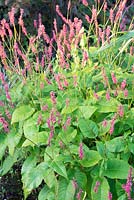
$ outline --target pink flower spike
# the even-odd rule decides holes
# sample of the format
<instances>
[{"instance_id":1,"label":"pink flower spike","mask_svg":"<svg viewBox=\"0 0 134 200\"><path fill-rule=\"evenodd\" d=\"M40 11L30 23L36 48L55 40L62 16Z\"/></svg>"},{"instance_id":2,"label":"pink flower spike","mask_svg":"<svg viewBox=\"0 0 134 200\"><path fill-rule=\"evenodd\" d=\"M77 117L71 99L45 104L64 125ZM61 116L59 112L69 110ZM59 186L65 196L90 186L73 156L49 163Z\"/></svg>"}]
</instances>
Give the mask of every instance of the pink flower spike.
<instances>
[{"instance_id":1,"label":"pink flower spike","mask_svg":"<svg viewBox=\"0 0 134 200\"><path fill-rule=\"evenodd\" d=\"M94 97L98 100L99 100L99 96L95 91L94 93Z\"/></svg>"},{"instance_id":2,"label":"pink flower spike","mask_svg":"<svg viewBox=\"0 0 134 200\"><path fill-rule=\"evenodd\" d=\"M105 2L103 9L104 12L106 12L107 8L107 2Z\"/></svg>"},{"instance_id":3,"label":"pink flower spike","mask_svg":"<svg viewBox=\"0 0 134 200\"><path fill-rule=\"evenodd\" d=\"M0 116L0 122L2 125L5 132L9 132L8 126L8 122L4 119L6 118Z\"/></svg>"},{"instance_id":4,"label":"pink flower spike","mask_svg":"<svg viewBox=\"0 0 134 200\"><path fill-rule=\"evenodd\" d=\"M38 125L40 125L42 121L42 116L43 115L39 114L37 122Z\"/></svg>"},{"instance_id":5,"label":"pink flower spike","mask_svg":"<svg viewBox=\"0 0 134 200\"><path fill-rule=\"evenodd\" d=\"M109 124L108 123L106 119L102 122L102 126L105 127Z\"/></svg>"},{"instance_id":6,"label":"pink flower spike","mask_svg":"<svg viewBox=\"0 0 134 200\"><path fill-rule=\"evenodd\" d=\"M111 74L112 80L114 84L117 84L117 80L113 72Z\"/></svg>"},{"instance_id":7,"label":"pink flower spike","mask_svg":"<svg viewBox=\"0 0 134 200\"><path fill-rule=\"evenodd\" d=\"M126 88L124 91L124 97L127 97L128 95L128 90Z\"/></svg>"},{"instance_id":8,"label":"pink flower spike","mask_svg":"<svg viewBox=\"0 0 134 200\"><path fill-rule=\"evenodd\" d=\"M71 117L68 117L64 125L63 126L64 131L66 131L67 127L69 127L71 123Z\"/></svg>"},{"instance_id":9,"label":"pink flower spike","mask_svg":"<svg viewBox=\"0 0 134 200\"><path fill-rule=\"evenodd\" d=\"M44 83L42 81L40 84L40 89L43 90L44 88Z\"/></svg>"},{"instance_id":10,"label":"pink flower spike","mask_svg":"<svg viewBox=\"0 0 134 200\"><path fill-rule=\"evenodd\" d=\"M108 200L112 200L112 193L110 191L108 194Z\"/></svg>"},{"instance_id":11,"label":"pink flower spike","mask_svg":"<svg viewBox=\"0 0 134 200\"><path fill-rule=\"evenodd\" d=\"M79 148L79 158L82 159L83 159L84 155L83 149L83 145L84 144L80 143Z\"/></svg>"},{"instance_id":12,"label":"pink flower spike","mask_svg":"<svg viewBox=\"0 0 134 200\"><path fill-rule=\"evenodd\" d=\"M100 187L100 182L98 181L96 181L96 183L94 187L94 192L97 193L98 191L99 185Z\"/></svg>"},{"instance_id":13,"label":"pink flower spike","mask_svg":"<svg viewBox=\"0 0 134 200\"><path fill-rule=\"evenodd\" d=\"M14 19L15 12L15 8L13 6L10 12L8 12L8 14L10 22L11 25L15 25L14 24L15 17Z\"/></svg>"},{"instance_id":14,"label":"pink flower spike","mask_svg":"<svg viewBox=\"0 0 134 200\"><path fill-rule=\"evenodd\" d=\"M71 0L69 0L68 5L68 9L67 7L68 11L69 11L71 7Z\"/></svg>"},{"instance_id":15,"label":"pink flower spike","mask_svg":"<svg viewBox=\"0 0 134 200\"><path fill-rule=\"evenodd\" d=\"M82 0L82 4L87 7L88 5L88 4L87 0Z\"/></svg>"},{"instance_id":16,"label":"pink flower spike","mask_svg":"<svg viewBox=\"0 0 134 200\"><path fill-rule=\"evenodd\" d=\"M123 105L120 105L118 108L118 113L120 117L123 117L124 115L124 110Z\"/></svg>"},{"instance_id":17,"label":"pink flower spike","mask_svg":"<svg viewBox=\"0 0 134 200\"><path fill-rule=\"evenodd\" d=\"M134 73L134 64L132 67L132 73Z\"/></svg>"},{"instance_id":18,"label":"pink flower spike","mask_svg":"<svg viewBox=\"0 0 134 200\"><path fill-rule=\"evenodd\" d=\"M117 115L115 114L110 123L111 123L110 129L109 132L111 136L114 131L114 128L115 122Z\"/></svg>"},{"instance_id":19,"label":"pink flower spike","mask_svg":"<svg viewBox=\"0 0 134 200\"><path fill-rule=\"evenodd\" d=\"M56 101L55 94L52 90L50 93L51 100L53 104L56 104Z\"/></svg>"},{"instance_id":20,"label":"pink flower spike","mask_svg":"<svg viewBox=\"0 0 134 200\"><path fill-rule=\"evenodd\" d=\"M8 119L11 119L12 117L12 116L8 110L6 108L5 112Z\"/></svg>"},{"instance_id":21,"label":"pink flower spike","mask_svg":"<svg viewBox=\"0 0 134 200\"><path fill-rule=\"evenodd\" d=\"M54 135L53 131L51 131L49 135L48 142L49 147L51 145L51 141Z\"/></svg>"},{"instance_id":22,"label":"pink flower spike","mask_svg":"<svg viewBox=\"0 0 134 200\"><path fill-rule=\"evenodd\" d=\"M76 180L74 178L72 181L75 191L77 189L78 185Z\"/></svg>"},{"instance_id":23,"label":"pink flower spike","mask_svg":"<svg viewBox=\"0 0 134 200\"><path fill-rule=\"evenodd\" d=\"M37 20L34 20L34 28L37 28Z\"/></svg>"},{"instance_id":24,"label":"pink flower spike","mask_svg":"<svg viewBox=\"0 0 134 200\"><path fill-rule=\"evenodd\" d=\"M123 185L122 186L122 187L125 191L127 194L128 200L132 200L131 197L132 181L132 168L130 168L129 173L127 179L127 183Z\"/></svg>"},{"instance_id":25,"label":"pink flower spike","mask_svg":"<svg viewBox=\"0 0 134 200\"><path fill-rule=\"evenodd\" d=\"M4 107L4 104L1 100L0 102L0 106L3 107Z\"/></svg>"},{"instance_id":26,"label":"pink flower spike","mask_svg":"<svg viewBox=\"0 0 134 200\"><path fill-rule=\"evenodd\" d=\"M80 189L76 196L77 200L81 200L82 189Z\"/></svg>"},{"instance_id":27,"label":"pink flower spike","mask_svg":"<svg viewBox=\"0 0 134 200\"><path fill-rule=\"evenodd\" d=\"M59 142L60 148L63 148L64 146L63 142L60 140Z\"/></svg>"},{"instance_id":28,"label":"pink flower spike","mask_svg":"<svg viewBox=\"0 0 134 200\"><path fill-rule=\"evenodd\" d=\"M115 98L117 95L118 97L118 93L117 88L114 93Z\"/></svg>"},{"instance_id":29,"label":"pink flower spike","mask_svg":"<svg viewBox=\"0 0 134 200\"><path fill-rule=\"evenodd\" d=\"M48 110L48 105L43 105L45 106L42 106L41 110L44 111Z\"/></svg>"},{"instance_id":30,"label":"pink flower spike","mask_svg":"<svg viewBox=\"0 0 134 200\"><path fill-rule=\"evenodd\" d=\"M89 16L87 15L85 15L85 18L89 24L90 22L91 24L91 20Z\"/></svg>"},{"instance_id":31,"label":"pink flower spike","mask_svg":"<svg viewBox=\"0 0 134 200\"><path fill-rule=\"evenodd\" d=\"M106 95L106 100L109 101L110 99L110 94L107 90Z\"/></svg>"},{"instance_id":32,"label":"pink flower spike","mask_svg":"<svg viewBox=\"0 0 134 200\"><path fill-rule=\"evenodd\" d=\"M70 102L70 99L68 97L65 102L66 103L66 107L68 107Z\"/></svg>"},{"instance_id":33,"label":"pink flower spike","mask_svg":"<svg viewBox=\"0 0 134 200\"><path fill-rule=\"evenodd\" d=\"M126 80L123 80L121 84L121 89L124 90L126 86Z\"/></svg>"},{"instance_id":34,"label":"pink flower spike","mask_svg":"<svg viewBox=\"0 0 134 200\"><path fill-rule=\"evenodd\" d=\"M77 76L75 74L73 77L73 81L74 87L77 87L77 83L78 85L77 80Z\"/></svg>"},{"instance_id":35,"label":"pink flower spike","mask_svg":"<svg viewBox=\"0 0 134 200\"><path fill-rule=\"evenodd\" d=\"M110 14L109 18L111 22L112 25L114 21L114 13L113 9L110 9Z\"/></svg>"}]
</instances>

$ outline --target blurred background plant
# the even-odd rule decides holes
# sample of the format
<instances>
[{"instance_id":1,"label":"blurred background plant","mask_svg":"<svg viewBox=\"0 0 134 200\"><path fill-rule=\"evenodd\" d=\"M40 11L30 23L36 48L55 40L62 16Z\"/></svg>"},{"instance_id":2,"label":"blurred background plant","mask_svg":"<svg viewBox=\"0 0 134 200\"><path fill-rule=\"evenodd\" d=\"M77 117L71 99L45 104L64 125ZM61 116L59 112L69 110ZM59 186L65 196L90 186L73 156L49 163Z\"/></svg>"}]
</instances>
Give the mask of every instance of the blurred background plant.
<instances>
[{"instance_id":1,"label":"blurred background plant","mask_svg":"<svg viewBox=\"0 0 134 200\"><path fill-rule=\"evenodd\" d=\"M68 1L70 0L0 0L0 19L4 18L8 20L8 13L11 9L11 7L14 7L16 11L16 19L19 15L19 9L22 8L24 9L24 20L28 31L33 32L34 30L33 25L33 21L38 19L38 14L41 13L42 17L43 24L45 25L46 31L49 35L51 35L53 28L53 20L56 16L57 20L57 23L59 31L61 27L63 23L63 22L60 17L56 14L55 6L58 4L60 7L64 16L67 16L67 9ZM87 14L91 17L92 13L83 5L81 0L71 0L71 8L68 14L68 16L71 20L75 17L79 17L77 18L82 19L84 25L88 28L88 25L86 20L85 19L85 14ZM134 7L134 2L133 0L129 0L126 4L126 8L124 13L123 18L124 23L129 24L131 20L132 16L134 16L134 12L133 5ZM114 0L109 0L111 1L107 1L107 5L106 12L107 12L106 16L108 17L109 13L108 10L114 6L118 1ZM97 3L98 1L100 6L106 1L98 0L100 1L94 0L88 0L89 7L92 8L92 5ZM103 16L99 18L99 22L103 24ZM118 10L118 5L117 8Z\"/></svg>"}]
</instances>

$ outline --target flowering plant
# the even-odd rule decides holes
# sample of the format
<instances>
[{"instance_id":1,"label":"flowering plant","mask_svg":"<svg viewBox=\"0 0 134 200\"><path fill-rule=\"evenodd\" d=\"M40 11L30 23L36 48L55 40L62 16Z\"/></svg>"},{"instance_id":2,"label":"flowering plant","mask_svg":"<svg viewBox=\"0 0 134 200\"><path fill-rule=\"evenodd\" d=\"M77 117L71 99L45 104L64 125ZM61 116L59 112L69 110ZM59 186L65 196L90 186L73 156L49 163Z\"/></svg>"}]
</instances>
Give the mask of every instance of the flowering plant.
<instances>
[{"instance_id":1,"label":"flowering plant","mask_svg":"<svg viewBox=\"0 0 134 200\"><path fill-rule=\"evenodd\" d=\"M92 11L92 18L86 17L89 24L89 31L85 30L82 25L82 21L76 18L72 21L63 16L58 5L56 6L56 10L59 16L64 20L63 29L58 33L55 19L54 24L53 37L51 38L46 34L44 25L42 24L40 14L38 22L34 20L34 25L37 30L37 35L31 36L28 34L23 22L23 9L20 10L19 25L19 33L14 23L14 8L9 13L10 24L3 19L1 22L1 31L0 54L3 71L1 69L0 78L7 100L4 100L4 94L0 102L1 107L0 121L1 125L0 144L0 156L2 163L0 172L2 176L8 172L15 162L20 161L24 161L21 170L24 194L25 200L33 189L37 188L42 184L42 188L37 199L61 200L86 199L100 200L115 199L132 199L134 194L132 181L133 173L134 151L134 125L133 121L134 113L134 83L133 48L132 43L134 36L131 23L126 31L119 30L120 25L126 1L124 0L119 3L117 12L115 7L109 12L112 13L106 21L105 15L106 5L106 0L100 9L98 0L97 7L93 6ZM104 25L98 23L99 13L104 10ZM83 1L84 6L88 6L88 1ZM23 44L24 35L26 39L26 45ZM7 77L7 81L3 72L5 70Z\"/></svg>"}]
</instances>

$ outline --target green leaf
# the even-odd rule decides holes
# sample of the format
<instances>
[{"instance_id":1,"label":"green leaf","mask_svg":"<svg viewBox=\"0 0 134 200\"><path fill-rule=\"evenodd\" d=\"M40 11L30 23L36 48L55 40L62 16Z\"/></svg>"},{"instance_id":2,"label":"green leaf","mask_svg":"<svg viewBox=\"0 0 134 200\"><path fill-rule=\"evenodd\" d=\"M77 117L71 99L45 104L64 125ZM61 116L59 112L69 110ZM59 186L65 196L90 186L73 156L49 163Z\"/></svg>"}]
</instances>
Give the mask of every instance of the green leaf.
<instances>
[{"instance_id":1,"label":"green leaf","mask_svg":"<svg viewBox=\"0 0 134 200\"><path fill-rule=\"evenodd\" d=\"M47 186L46 184L41 190L38 197L38 200L55 200L54 193L50 190L51 189L47 187Z\"/></svg>"},{"instance_id":2,"label":"green leaf","mask_svg":"<svg viewBox=\"0 0 134 200\"><path fill-rule=\"evenodd\" d=\"M108 177L109 178L113 179L116 178L121 179L125 179L127 178L130 167L130 166L126 161L117 159L110 159L108 160L107 160L106 164L106 168L103 173L103 175Z\"/></svg>"},{"instance_id":3,"label":"green leaf","mask_svg":"<svg viewBox=\"0 0 134 200\"><path fill-rule=\"evenodd\" d=\"M62 200L60 199L69 200L74 200L75 190L74 186L73 185L72 181L69 181L69 182L63 179L63 181L62 179L59 183L58 195L57 200Z\"/></svg>"},{"instance_id":4,"label":"green leaf","mask_svg":"<svg viewBox=\"0 0 134 200\"><path fill-rule=\"evenodd\" d=\"M97 150L101 157L102 156L104 159L106 156L106 149L104 144L102 143L104 142L98 141L96 143Z\"/></svg>"},{"instance_id":5,"label":"green leaf","mask_svg":"<svg viewBox=\"0 0 134 200\"><path fill-rule=\"evenodd\" d=\"M118 197L122 196L122 193L123 195L125 191L124 190L122 187L122 182L121 181L123 180L116 180L115 184L114 184L116 191ZM111 178L111 180L112 180L112 179Z\"/></svg>"},{"instance_id":6,"label":"green leaf","mask_svg":"<svg viewBox=\"0 0 134 200\"><path fill-rule=\"evenodd\" d=\"M13 156L15 149L15 148L19 142L21 138L22 134L20 133L16 133L14 129L8 134L7 139L7 145L9 149L9 153L12 157Z\"/></svg>"},{"instance_id":7,"label":"green leaf","mask_svg":"<svg viewBox=\"0 0 134 200\"><path fill-rule=\"evenodd\" d=\"M6 157L4 161L1 169L0 170L2 176L6 174L11 168L16 161L17 161L18 154L17 150L12 157L11 155L10 155Z\"/></svg>"},{"instance_id":8,"label":"green leaf","mask_svg":"<svg viewBox=\"0 0 134 200\"><path fill-rule=\"evenodd\" d=\"M99 101L98 110L97 111L101 113L118 112L117 111L118 107L120 104L117 100L111 97L109 101L107 101L107 100L103 98Z\"/></svg>"},{"instance_id":9,"label":"green leaf","mask_svg":"<svg viewBox=\"0 0 134 200\"><path fill-rule=\"evenodd\" d=\"M48 142L48 132L45 131L39 132L38 133L39 129L39 128L37 124L37 120L38 114L35 118L35 114L33 117L25 121L24 124L23 129L24 127L24 134L27 140L25 140L22 146L25 147L30 145L31 146L45 144L49 143Z\"/></svg>"},{"instance_id":10,"label":"green leaf","mask_svg":"<svg viewBox=\"0 0 134 200\"><path fill-rule=\"evenodd\" d=\"M44 159L45 162L53 160L57 160L55 159L59 158L59 154L60 148L56 147L53 145L49 146L47 146L45 150Z\"/></svg>"},{"instance_id":11,"label":"green leaf","mask_svg":"<svg viewBox=\"0 0 134 200\"><path fill-rule=\"evenodd\" d=\"M90 151L86 151L84 154L84 157L81 161L80 159L80 164L84 167L90 167L95 165L102 159L98 152L93 150L88 150Z\"/></svg>"},{"instance_id":12,"label":"green leaf","mask_svg":"<svg viewBox=\"0 0 134 200\"><path fill-rule=\"evenodd\" d=\"M67 128L67 130L63 131L61 131L58 135L57 140L58 138L58 143L60 139L61 140L65 143L63 144L68 144L70 142L75 138L77 134L77 130L71 127Z\"/></svg>"},{"instance_id":13,"label":"green leaf","mask_svg":"<svg viewBox=\"0 0 134 200\"><path fill-rule=\"evenodd\" d=\"M81 119L78 121L79 127L84 137L93 138L97 137L98 133L98 128L96 124L96 123L91 120L85 119L81 118L83 119Z\"/></svg>"},{"instance_id":14,"label":"green leaf","mask_svg":"<svg viewBox=\"0 0 134 200\"><path fill-rule=\"evenodd\" d=\"M67 180L67 174L65 166L61 161L52 161L50 165L48 166L52 169L58 174L66 178Z\"/></svg>"},{"instance_id":15,"label":"green leaf","mask_svg":"<svg viewBox=\"0 0 134 200\"><path fill-rule=\"evenodd\" d=\"M21 173L22 175L27 172L29 171L36 166L37 160L36 156L33 154L32 155L27 157L25 161L24 161L21 169Z\"/></svg>"},{"instance_id":16,"label":"green leaf","mask_svg":"<svg viewBox=\"0 0 134 200\"><path fill-rule=\"evenodd\" d=\"M89 119L93 114L96 110L97 108L94 106L80 106L79 108L82 115L85 119Z\"/></svg>"},{"instance_id":17,"label":"green leaf","mask_svg":"<svg viewBox=\"0 0 134 200\"><path fill-rule=\"evenodd\" d=\"M116 138L115 138L111 140L106 142L106 147L108 151L113 152L122 152L123 151L125 147L125 143L124 142L123 137L118 137Z\"/></svg>"},{"instance_id":18,"label":"green leaf","mask_svg":"<svg viewBox=\"0 0 134 200\"><path fill-rule=\"evenodd\" d=\"M26 200L27 196L31 193L31 191L39 186L43 180L44 174L44 170L45 172L48 167L49 166L45 163L40 163L39 165L35 167L30 169L30 170L25 171L22 175L22 179L24 194Z\"/></svg>"},{"instance_id":19,"label":"green leaf","mask_svg":"<svg viewBox=\"0 0 134 200\"><path fill-rule=\"evenodd\" d=\"M128 195L124 194L120 196L117 200L128 200L127 196Z\"/></svg>"},{"instance_id":20,"label":"green leaf","mask_svg":"<svg viewBox=\"0 0 134 200\"><path fill-rule=\"evenodd\" d=\"M34 113L35 109L33 108L29 105L22 105L24 106L20 106L18 109L17 107L13 113L11 123L12 124L16 122L19 122L24 120L28 118Z\"/></svg>"},{"instance_id":21,"label":"green leaf","mask_svg":"<svg viewBox=\"0 0 134 200\"><path fill-rule=\"evenodd\" d=\"M1 160L5 152L7 144L6 141L6 135L1 133L0 136L0 160Z\"/></svg>"},{"instance_id":22,"label":"green leaf","mask_svg":"<svg viewBox=\"0 0 134 200\"><path fill-rule=\"evenodd\" d=\"M56 181L56 178L53 170L51 169L46 169L43 177L44 177L44 180L48 187L51 188L55 185Z\"/></svg>"},{"instance_id":23,"label":"green leaf","mask_svg":"<svg viewBox=\"0 0 134 200\"><path fill-rule=\"evenodd\" d=\"M134 154L134 143L129 142L128 144L128 148L131 153Z\"/></svg>"},{"instance_id":24,"label":"green leaf","mask_svg":"<svg viewBox=\"0 0 134 200\"><path fill-rule=\"evenodd\" d=\"M22 146L25 147L31 145L29 146L39 145L43 145L48 144L48 132L44 131L40 132L38 132L32 133L28 132L30 133L26 134L25 133L25 138L26 136L27 140L26 139Z\"/></svg>"},{"instance_id":25,"label":"green leaf","mask_svg":"<svg viewBox=\"0 0 134 200\"><path fill-rule=\"evenodd\" d=\"M93 181L92 185L91 194L93 200L108 200L109 185L106 178L95 178ZM95 186L97 181L101 182L100 183L100 185L98 187L98 191L96 192L95 193L94 188Z\"/></svg>"},{"instance_id":26,"label":"green leaf","mask_svg":"<svg viewBox=\"0 0 134 200\"><path fill-rule=\"evenodd\" d=\"M99 123L99 136L105 135L108 131L109 132L110 127L111 125L109 120L106 127L105 128L102 124L102 123L103 122Z\"/></svg>"},{"instance_id":27,"label":"green leaf","mask_svg":"<svg viewBox=\"0 0 134 200\"><path fill-rule=\"evenodd\" d=\"M68 107L66 106L64 107L61 113L62 114L69 114L75 111L78 107L79 106L69 105Z\"/></svg>"},{"instance_id":28,"label":"green leaf","mask_svg":"<svg viewBox=\"0 0 134 200\"><path fill-rule=\"evenodd\" d=\"M78 185L83 191L86 190L87 182L87 178L86 174L78 170L76 171L74 176L78 184Z\"/></svg>"},{"instance_id":29,"label":"green leaf","mask_svg":"<svg viewBox=\"0 0 134 200\"><path fill-rule=\"evenodd\" d=\"M27 136L29 133L29 135L35 133L39 131L39 128L37 124L37 119L33 117L25 121L23 127L25 136Z\"/></svg>"}]
</instances>

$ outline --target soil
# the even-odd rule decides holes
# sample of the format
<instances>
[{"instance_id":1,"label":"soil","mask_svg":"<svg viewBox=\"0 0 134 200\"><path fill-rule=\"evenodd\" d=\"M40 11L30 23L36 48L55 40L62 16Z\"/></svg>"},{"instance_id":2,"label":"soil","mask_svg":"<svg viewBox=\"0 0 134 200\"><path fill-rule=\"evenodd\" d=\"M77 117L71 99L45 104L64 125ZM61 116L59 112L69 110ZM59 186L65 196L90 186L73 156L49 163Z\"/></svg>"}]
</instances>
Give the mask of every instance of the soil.
<instances>
[{"instance_id":1,"label":"soil","mask_svg":"<svg viewBox=\"0 0 134 200\"><path fill-rule=\"evenodd\" d=\"M12 170L13 171L11 171L2 177L0 177L0 200L21 200L25 199L23 197L22 185L21 178L21 166L15 165ZM28 200L37 200L37 195L39 191L34 190L31 195L30 194L28 198L26 199Z\"/></svg>"}]
</instances>

